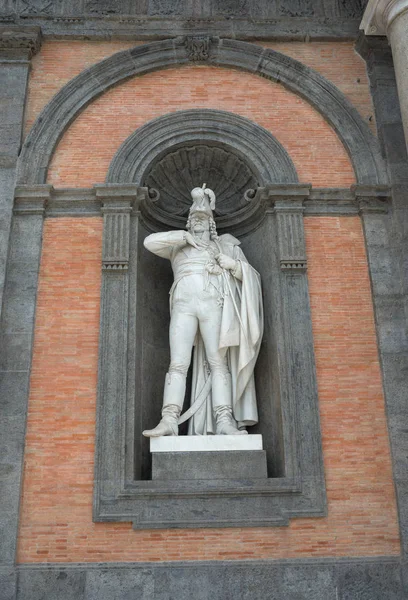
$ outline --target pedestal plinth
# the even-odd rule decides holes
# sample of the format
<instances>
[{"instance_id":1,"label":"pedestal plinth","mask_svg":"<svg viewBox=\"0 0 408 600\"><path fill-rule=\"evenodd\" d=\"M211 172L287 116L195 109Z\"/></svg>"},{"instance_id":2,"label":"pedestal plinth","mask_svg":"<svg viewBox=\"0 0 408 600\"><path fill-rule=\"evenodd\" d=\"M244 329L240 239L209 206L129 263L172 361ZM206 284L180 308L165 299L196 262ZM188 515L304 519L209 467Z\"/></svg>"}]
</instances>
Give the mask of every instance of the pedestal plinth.
<instances>
[{"instance_id":1,"label":"pedestal plinth","mask_svg":"<svg viewBox=\"0 0 408 600\"><path fill-rule=\"evenodd\" d=\"M262 435L223 435L215 436L168 436L150 439L150 448L152 455L152 480L179 480L218 479L242 479L267 478L266 453L263 449Z\"/></svg>"}]
</instances>

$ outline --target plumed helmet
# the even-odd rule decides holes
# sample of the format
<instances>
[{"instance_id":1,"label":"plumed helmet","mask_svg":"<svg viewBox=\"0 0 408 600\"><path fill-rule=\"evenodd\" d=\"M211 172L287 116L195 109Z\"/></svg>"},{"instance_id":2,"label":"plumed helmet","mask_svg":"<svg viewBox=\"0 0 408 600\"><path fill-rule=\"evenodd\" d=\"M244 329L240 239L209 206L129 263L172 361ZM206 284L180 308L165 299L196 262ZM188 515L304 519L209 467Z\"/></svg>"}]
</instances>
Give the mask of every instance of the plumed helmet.
<instances>
[{"instance_id":1,"label":"plumed helmet","mask_svg":"<svg viewBox=\"0 0 408 600\"><path fill-rule=\"evenodd\" d=\"M215 200L216 200L214 192L211 189L207 188L205 182L202 187L198 187L194 188L191 192L193 203L191 207L189 213L189 217L194 213L200 212L206 214L210 217L214 217L212 212L215 208Z\"/></svg>"}]
</instances>

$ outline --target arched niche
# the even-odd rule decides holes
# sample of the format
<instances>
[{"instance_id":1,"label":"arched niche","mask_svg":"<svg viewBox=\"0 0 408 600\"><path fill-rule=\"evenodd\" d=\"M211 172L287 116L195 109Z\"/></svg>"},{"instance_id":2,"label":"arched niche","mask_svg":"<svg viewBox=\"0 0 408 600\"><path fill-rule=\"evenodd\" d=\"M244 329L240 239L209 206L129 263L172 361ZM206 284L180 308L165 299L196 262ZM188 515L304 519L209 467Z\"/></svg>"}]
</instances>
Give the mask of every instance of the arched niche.
<instances>
[{"instance_id":1,"label":"arched niche","mask_svg":"<svg viewBox=\"0 0 408 600\"><path fill-rule=\"evenodd\" d=\"M140 127L125 140L112 159L106 178L106 184L134 184L150 188L151 196L141 207L145 220L153 230L184 227L191 201L190 192L192 188L207 183L217 195L216 211L217 225L221 231L237 227L242 231L255 226L262 217L260 207L251 202L257 188L270 184L298 184L298 176L294 165L288 153L279 141L267 130L248 119L226 111L206 109L182 110L161 116Z\"/></svg>"},{"instance_id":2,"label":"arched niche","mask_svg":"<svg viewBox=\"0 0 408 600\"><path fill-rule=\"evenodd\" d=\"M263 434L269 473L272 478L282 477L288 469L285 463L285 445L281 404L281 377L278 364L280 355L276 333L279 328L280 265L278 255L278 237L275 218L266 214L267 205L255 191L270 183L298 187L298 177L291 158L283 146L266 130L248 119L224 111L196 109L164 115L140 127L124 141L112 160L106 179L106 186L155 186L139 205L140 215L132 221L131 240L137 240L129 257L134 261L134 275L139 283L135 285L135 303L130 309L130 319L135 311L134 327L137 331L137 343L133 352L138 366L135 399L135 444L140 450L134 454L135 478L145 480L150 478L149 441L141 436L142 429L154 427L161 410L163 384L169 361L168 327L169 323L168 293L173 280L170 262L148 252L143 246L143 240L150 232L185 228L191 201L190 190L205 183L217 193L215 216L219 233L227 232L238 235L249 261L261 275L266 316L265 333L256 373L260 422L254 431ZM190 391L187 387L185 408L189 406ZM184 425L179 433L185 434L187 429Z\"/></svg>"}]
</instances>

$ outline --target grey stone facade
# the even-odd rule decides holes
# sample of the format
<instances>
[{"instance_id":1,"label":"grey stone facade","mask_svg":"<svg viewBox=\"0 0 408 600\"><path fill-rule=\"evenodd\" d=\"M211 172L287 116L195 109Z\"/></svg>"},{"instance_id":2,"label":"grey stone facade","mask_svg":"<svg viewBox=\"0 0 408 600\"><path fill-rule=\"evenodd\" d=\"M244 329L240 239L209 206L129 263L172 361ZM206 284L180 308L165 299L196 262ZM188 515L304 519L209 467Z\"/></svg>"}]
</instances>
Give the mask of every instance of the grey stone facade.
<instances>
[{"instance_id":1,"label":"grey stone facade","mask_svg":"<svg viewBox=\"0 0 408 600\"><path fill-rule=\"evenodd\" d=\"M138 38L148 40L168 37L169 30L173 35L198 34L212 34L241 39L287 39L291 40L320 39L352 39L356 36L366 0L204 0L200 2L192 0L61 0L57 2L46 0L2 0L0 7L0 21L21 25L40 25L46 37L61 38L76 36L98 39L116 38L133 39Z\"/></svg>"},{"instance_id":2,"label":"grey stone facade","mask_svg":"<svg viewBox=\"0 0 408 600\"><path fill-rule=\"evenodd\" d=\"M0 293L2 300L0 374L0 600L124 598L270 598L344 600L402 600L408 592L408 486L406 453L408 422L406 389L408 371L407 288L408 168L391 55L384 41L360 39L359 49L367 61L379 133L379 147L362 119L332 84L297 62L240 40L251 39L356 39L363 1L322 0L314 2L250 2L245 0L226 2L168 2L164 0L50 2L46 0L3 0L0 6ZM114 197L104 188L80 191L58 190L44 184L51 154L61 134L86 103L128 76L190 61L242 68L281 82L310 101L336 130L350 154L359 182L354 190L307 190L300 201L292 201L290 206L273 202L280 233L279 261L280 277L299 305L307 295L306 258L302 245L291 243L284 234L290 218L301 220L303 214L360 214L363 221L375 309L399 513L402 546L401 557L311 560L125 564L15 565L20 490L38 274L44 216L104 214L106 222L119 218L121 228L130 227L133 203L147 198L145 189L133 186ZM39 49L41 34L49 39L109 38L161 40L111 58L69 83L48 106L34 128L21 154L17 189L15 169L20 147L30 57ZM131 254L135 240L114 253L108 244L104 249L105 297L113 296L119 304L107 307L119 317L129 290L123 279L132 274ZM120 348L135 323L131 321L120 330L106 332ZM263 182L261 206L286 191ZM124 364L113 366L115 378L127 379ZM138 284L135 273L129 284Z\"/></svg>"}]
</instances>

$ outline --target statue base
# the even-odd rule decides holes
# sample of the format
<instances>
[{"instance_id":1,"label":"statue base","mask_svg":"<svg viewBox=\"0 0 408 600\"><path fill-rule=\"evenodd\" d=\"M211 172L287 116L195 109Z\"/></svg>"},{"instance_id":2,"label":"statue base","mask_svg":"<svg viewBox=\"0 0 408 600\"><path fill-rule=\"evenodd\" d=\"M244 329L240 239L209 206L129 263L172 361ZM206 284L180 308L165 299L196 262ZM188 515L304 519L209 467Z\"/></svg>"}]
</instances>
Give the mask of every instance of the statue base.
<instances>
[{"instance_id":1,"label":"statue base","mask_svg":"<svg viewBox=\"0 0 408 600\"><path fill-rule=\"evenodd\" d=\"M262 435L210 435L208 436L166 436L155 438L150 438L150 448L152 455L152 480L159 480L239 479L267 478L266 452L263 450Z\"/></svg>"}]
</instances>

